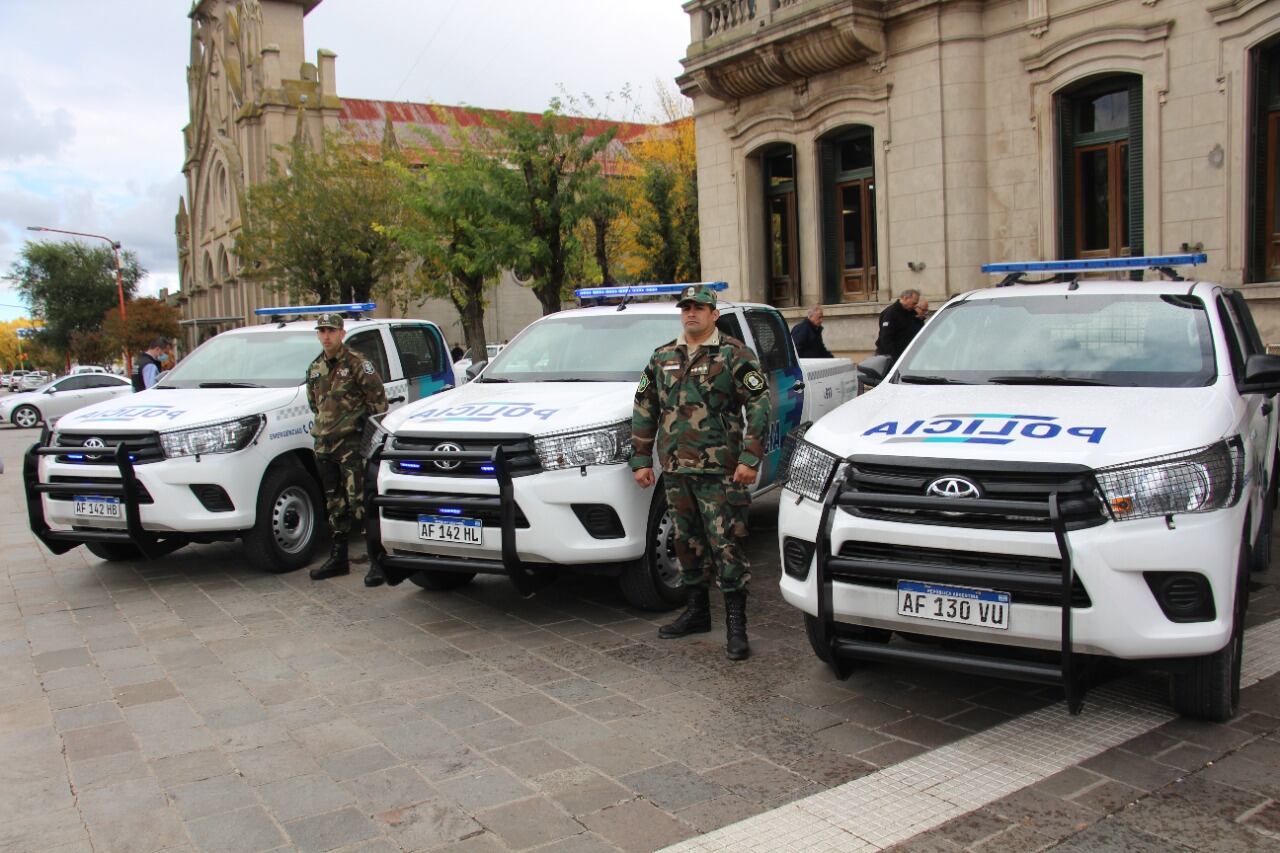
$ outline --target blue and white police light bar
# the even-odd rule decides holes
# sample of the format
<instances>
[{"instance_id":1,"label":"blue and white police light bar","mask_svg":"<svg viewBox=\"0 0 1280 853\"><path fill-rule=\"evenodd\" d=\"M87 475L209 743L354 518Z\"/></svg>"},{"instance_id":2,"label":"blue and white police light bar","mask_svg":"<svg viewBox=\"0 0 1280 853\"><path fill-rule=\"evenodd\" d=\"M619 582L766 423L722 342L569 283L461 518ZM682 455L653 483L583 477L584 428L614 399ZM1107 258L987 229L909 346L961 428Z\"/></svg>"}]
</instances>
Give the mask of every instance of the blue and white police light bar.
<instances>
[{"instance_id":1,"label":"blue and white police light bar","mask_svg":"<svg viewBox=\"0 0 1280 853\"><path fill-rule=\"evenodd\" d=\"M376 303L371 302L354 303L323 305L275 307L256 308L254 312L256 316L292 316L312 314L335 313L365 313L373 311L376 307Z\"/></svg>"},{"instance_id":2,"label":"blue and white police light bar","mask_svg":"<svg viewBox=\"0 0 1280 853\"><path fill-rule=\"evenodd\" d=\"M573 292L578 299L591 298L613 298L658 295L676 295L691 286L698 287L705 286L715 291L722 291L728 288L727 282L722 281L700 282L657 284L645 284L580 288Z\"/></svg>"},{"instance_id":3,"label":"blue and white police light bar","mask_svg":"<svg viewBox=\"0 0 1280 853\"><path fill-rule=\"evenodd\" d=\"M991 263L981 265L982 272L992 274L1037 273L1077 273L1097 271L1148 269L1157 269L1165 267L1192 266L1207 263L1207 253L1189 253L1154 256L1124 257L1109 258Z\"/></svg>"}]
</instances>

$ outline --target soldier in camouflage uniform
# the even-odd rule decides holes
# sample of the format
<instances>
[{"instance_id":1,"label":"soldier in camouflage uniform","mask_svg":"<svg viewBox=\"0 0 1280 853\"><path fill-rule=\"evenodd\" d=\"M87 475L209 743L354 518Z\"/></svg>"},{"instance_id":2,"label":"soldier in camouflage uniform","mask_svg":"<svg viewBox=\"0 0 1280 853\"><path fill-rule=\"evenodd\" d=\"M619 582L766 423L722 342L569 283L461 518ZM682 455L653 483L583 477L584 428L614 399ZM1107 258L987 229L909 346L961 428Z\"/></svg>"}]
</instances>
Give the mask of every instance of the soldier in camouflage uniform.
<instances>
[{"instance_id":1,"label":"soldier in camouflage uniform","mask_svg":"<svg viewBox=\"0 0 1280 853\"><path fill-rule=\"evenodd\" d=\"M745 610L749 567L741 544L747 533L748 487L756 480L770 416L768 388L755 354L742 342L718 332L715 323L719 316L713 289L693 284L682 291L679 303L683 332L680 337L655 349L636 389L632 428L634 454L630 462L637 484L646 489L655 482L654 457L658 457L675 534L675 547L681 566L681 581L689 590L687 609L673 622L659 629L661 639L711 631L708 586L713 574L725 597L728 658L739 661L749 656Z\"/></svg>"},{"instance_id":2,"label":"soldier in camouflage uniform","mask_svg":"<svg viewBox=\"0 0 1280 853\"><path fill-rule=\"evenodd\" d=\"M327 513L332 539L331 555L320 568L310 571L312 579L318 580L349 573L348 536L363 527L363 460L359 452L366 418L387 411L388 405L382 381L372 363L343 344L345 333L343 318L337 314L321 314L316 323L317 336L324 350L308 367L306 381L308 403L315 416L312 434L318 467L325 492ZM366 586L377 586L384 582L381 570L372 567L365 579Z\"/></svg>"}]
</instances>

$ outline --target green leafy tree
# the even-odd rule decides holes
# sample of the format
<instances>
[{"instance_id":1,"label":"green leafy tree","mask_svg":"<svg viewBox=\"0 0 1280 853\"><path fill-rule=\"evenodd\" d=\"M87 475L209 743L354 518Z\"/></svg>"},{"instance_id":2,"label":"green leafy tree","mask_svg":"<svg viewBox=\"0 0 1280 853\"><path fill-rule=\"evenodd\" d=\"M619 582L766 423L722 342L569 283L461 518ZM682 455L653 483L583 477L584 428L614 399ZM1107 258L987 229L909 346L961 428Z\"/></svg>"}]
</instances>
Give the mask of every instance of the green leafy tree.
<instances>
[{"instance_id":1,"label":"green leafy tree","mask_svg":"<svg viewBox=\"0 0 1280 853\"><path fill-rule=\"evenodd\" d=\"M312 148L305 139L296 139L286 150L287 167L273 159L267 180L249 190L236 248L245 278L264 280L296 300L321 303L366 301L388 287L404 266L405 256L387 228L398 217L397 186L379 159L355 142L327 135L319 151Z\"/></svg>"},{"instance_id":2,"label":"green leafy tree","mask_svg":"<svg viewBox=\"0 0 1280 853\"><path fill-rule=\"evenodd\" d=\"M399 177L404 214L394 229L394 237L417 259L417 285L424 295L449 298L459 315L467 345L474 354L487 351L483 320L486 306L485 284L510 264L518 236L512 223L497 213L509 188L509 174L489 153L455 125L452 146L447 147L441 139L431 139L430 148L422 154L423 167L412 171L399 163L388 164L388 169Z\"/></svg>"},{"instance_id":3,"label":"green leafy tree","mask_svg":"<svg viewBox=\"0 0 1280 853\"><path fill-rule=\"evenodd\" d=\"M559 115L560 101L553 100L550 108L535 119L527 114L511 113L492 118L492 154L508 165L498 176L502 186L500 214L521 234L512 266L520 276L533 278L531 287L540 302L544 315L560 310L570 272L582 251L579 224L590 220L610 198L601 173L600 156L613 140L617 130L612 127L593 137L587 137L585 124ZM607 212L599 213L607 221Z\"/></svg>"},{"instance_id":4,"label":"green leafy tree","mask_svg":"<svg viewBox=\"0 0 1280 853\"><path fill-rule=\"evenodd\" d=\"M634 257L638 263L635 271L642 280L670 282L695 281L701 279L696 158L696 145L693 120L683 105L668 94L661 100L666 122L631 147L634 169L628 202Z\"/></svg>"},{"instance_id":5,"label":"green leafy tree","mask_svg":"<svg viewBox=\"0 0 1280 853\"><path fill-rule=\"evenodd\" d=\"M106 345L117 354L125 350L135 355L148 347L156 337L163 336L172 340L180 335L180 311L159 299L145 297L126 303L125 323L121 323L119 307L115 307L106 312L102 324Z\"/></svg>"},{"instance_id":6,"label":"green leafy tree","mask_svg":"<svg viewBox=\"0 0 1280 853\"><path fill-rule=\"evenodd\" d=\"M72 343L76 333L100 333L104 313L118 302L115 259L112 250L106 247L91 247L79 242L27 242L9 271L18 290L43 326L35 340L52 350L81 358ZM146 274L133 252L125 251L121 255L123 289L126 299L132 298L139 280Z\"/></svg>"}]
</instances>

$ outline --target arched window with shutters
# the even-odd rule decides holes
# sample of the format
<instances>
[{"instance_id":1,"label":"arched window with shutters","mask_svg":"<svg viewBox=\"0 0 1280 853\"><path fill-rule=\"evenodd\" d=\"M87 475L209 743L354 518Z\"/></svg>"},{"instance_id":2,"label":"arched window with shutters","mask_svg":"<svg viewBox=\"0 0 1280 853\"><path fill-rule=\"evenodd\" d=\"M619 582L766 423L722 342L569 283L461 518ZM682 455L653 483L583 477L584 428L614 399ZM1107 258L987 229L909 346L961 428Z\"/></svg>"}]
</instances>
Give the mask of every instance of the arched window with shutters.
<instances>
[{"instance_id":1,"label":"arched window with shutters","mask_svg":"<svg viewBox=\"0 0 1280 853\"><path fill-rule=\"evenodd\" d=\"M873 131L871 127L856 126L837 129L819 140L818 151L822 192L822 283L821 302L828 303L874 300L877 293L877 242Z\"/></svg>"},{"instance_id":2,"label":"arched window with shutters","mask_svg":"<svg viewBox=\"0 0 1280 853\"><path fill-rule=\"evenodd\" d=\"M1091 79L1059 94L1057 108L1060 145L1060 252L1063 257L1091 258L1141 255L1143 247L1142 102L1141 77L1128 73Z\"/></svg>"},{"instance_id":3,"label":"arched window with shutters","mask_svg":"<svg viewBox=\"0 0 1280 853\"><path fill-rule=\"evenodd\" d=\"M1251 110L1249 180L1249 242L1247 280L1253 282L1280 280L1280 37L1253 49L1250 56L1251 72Z\"/></svg>"},{"instance_id":4,"label":"arched window with shutters","mask_svg":"<svg viewBox=\"0 0 1280 853\"><path fill-rule=\"evenodd\" d=\"M798 245L796 175L796 148L789 144L781 144L768 147L759 153L764 180L764 192L768 285L767 296L769 303L777 307L800 305L800 277Z\"/></svg>"}]
</instances>

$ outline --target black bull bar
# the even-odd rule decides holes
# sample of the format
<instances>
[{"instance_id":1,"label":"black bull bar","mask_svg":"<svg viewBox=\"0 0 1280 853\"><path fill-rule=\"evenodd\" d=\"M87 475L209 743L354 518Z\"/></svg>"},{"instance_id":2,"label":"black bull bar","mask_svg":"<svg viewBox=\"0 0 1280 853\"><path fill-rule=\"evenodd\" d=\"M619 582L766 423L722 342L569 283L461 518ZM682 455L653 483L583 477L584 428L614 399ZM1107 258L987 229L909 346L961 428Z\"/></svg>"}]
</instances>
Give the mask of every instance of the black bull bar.
<instances>
[{"instance_id":1,"label":"black bull bar","mask_svg":"<svg viewBox=\"0 0 1280 853\"><path fill-rule=\"evenodd\" d=\"M491 452L479 451L400 450L386 447L385 443L374 447L366 463L364 500L366 545L372 566L380 567L390 585L396 585L424 570L445 572L507 575L519 594L526 597L534 594L550 580L550 568L528 565L519 557L516 546L516 511L510 466L501 445L495 446ZM422 461L487 462L493 464L499 494L449 498L449 503L464 507L498 507L501 532L501 560L414 553L387 554L382 542L380 509L387 508L418 510L433 508L440 504L439 498L426 495L378 495L377 480L382 460L399 460Z\"/></svg>"},{"instance_id":2,"label":"black bull bar","mask_svg":"<svg viewBox=\"0 0 1280 853\"><path fill-rule=\"evenodd\" d=\"M854 507L864 504L890 508L945 511L955 507L944 498L902 495L863 495L835 483L824 497L816 547L817 621L817 642L830 650L830 664L838 677L845 679L851 674L850 660L860 660L930 666L969 674L1063 686L1069 711L1076 715L1082 710L1085 688L1072 642L1072 597L1074 574L1069 543L1057 492L1050 493L1046 502L1030 501L1020 502L972 500L965 503L965 513L1000 517L1014 513L1048 520L1059 550L1060 578L1024 576L1008 573L999 583L1010 592L1059 592L1061 609L1060 658L1056 663L922 646L915 643L896 645L839 635L833 611L833 568L890 581L901 579L982 587L990 585L991 571L980 574L955 567L899 566L869 562L832 553L831 536L837 503Z\"/></svg>"},{"instance_id":3,"label":"black bull bar","mask_svg":"<svg viewBox=\"0 0 1280 853\"><path fill-rule=\"evenodd\" d=\"M83 480L42 483L39 479L39 457L92 452L81 446L61 446L48 444L52 436L46 426L41 438L25 452L23 462L23 475L29 525L34 535L54 554L62 554L82 544L94 542L133 545L147 558L153 559L163 556L185 545L189 540L183 535L158 534L144 529L141 525L139 484L125 442L121 441L112 449L104 447L99 456L111 454L120 478L119 484L89 477ZM43 494L73 499L77 495L91 494L120 498L124 512L125 530L94 529L52 529L44 515Z\"/></svg>"}]
</instances>

